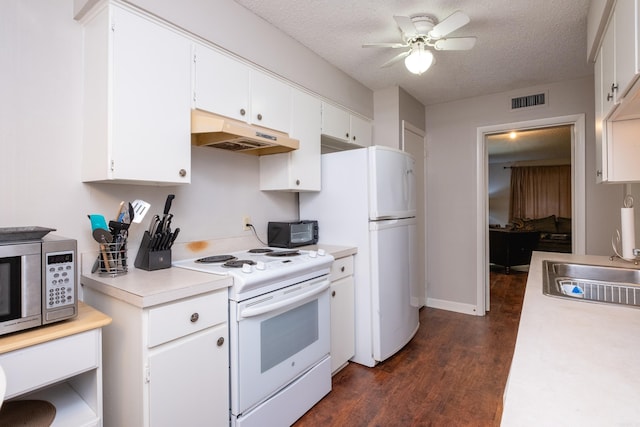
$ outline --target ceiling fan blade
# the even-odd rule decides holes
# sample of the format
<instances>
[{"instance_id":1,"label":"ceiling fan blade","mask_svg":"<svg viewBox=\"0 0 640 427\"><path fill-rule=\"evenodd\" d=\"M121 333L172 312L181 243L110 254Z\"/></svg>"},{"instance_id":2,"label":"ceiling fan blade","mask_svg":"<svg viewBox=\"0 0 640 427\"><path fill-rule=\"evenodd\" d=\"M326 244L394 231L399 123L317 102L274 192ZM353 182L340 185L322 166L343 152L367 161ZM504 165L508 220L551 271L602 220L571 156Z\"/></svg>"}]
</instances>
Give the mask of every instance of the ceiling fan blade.
<instances>
[{"instance_id":1,"label":"ceiling fan blade","mask_svg":"<svg viewBox=\"0 0 640 427\"><path fill-rule=\"evenodd\" d=\"M467 15L460 11L456 11L434 27L429 33L430 36L434 38L441 38L463 26L470 22L470 19Z\"/></svg>"},{"instance_id":2,"label":"ceiling fan blade","mask_svg":"<svg viewBox=\"0 0 640 427\"><path fill-rule=\"evenodd\" d=\"M392 65L408 56L411 52L410 49L409 51L403 52L394 57L381 65L381 69Z\"/></svg>"},{"instance_id":3,"label":"ceiling fan blade","mask_svg":"<svg viewBox=\"0 0 640 427\"><path fill-rule=\"evenodd\" d=\"M476 42L476 37L463 37L459 38L450 38L437 40L434 44L434 48L437 50L469 50L473 48Z\"/></svg>"},{"instance_id":4,"label":"ceiling fan blade","mask_svg":"<svg viewBox=\"0 0 640 427\"><path fill-rule=\"evenodd\" d=\"M399 43L366 43L361 46L366 48L371 47L392 48L401 48L408 47L408 45L407 44Z\"/></svg>"},{"instance_id":5,"label":"ceiling fan blade","mask_svg":"<svg viewBox=\"0 0 640 427\"><path fill-rule=\"evenodd\" d=\"M395 16L393 17L399 27L408 39L414 36L418 33L416 28L412 21L409 17L403 16Z\"/></svg>"}]
</instances>

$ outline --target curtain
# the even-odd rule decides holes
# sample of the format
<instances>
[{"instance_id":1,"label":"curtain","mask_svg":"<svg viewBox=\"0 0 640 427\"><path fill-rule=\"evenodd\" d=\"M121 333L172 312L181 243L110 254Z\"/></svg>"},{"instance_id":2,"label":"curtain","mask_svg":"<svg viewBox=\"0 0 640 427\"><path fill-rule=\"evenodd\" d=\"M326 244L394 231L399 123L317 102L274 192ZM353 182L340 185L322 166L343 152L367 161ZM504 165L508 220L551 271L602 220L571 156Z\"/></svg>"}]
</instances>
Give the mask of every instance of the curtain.
<instances>
[{"instance_id":1,"label":"curtain","mask_svg":"<svg viewBox=\"0 0 640 427\"><path fill-rule=\"evenodd\" d=\"M510 221L516 218L541 218L553 215L557 217L571 217L571 166L567 165L560 166L511 167L510 203L509 214Z\"/></svg>"}]
</instances>

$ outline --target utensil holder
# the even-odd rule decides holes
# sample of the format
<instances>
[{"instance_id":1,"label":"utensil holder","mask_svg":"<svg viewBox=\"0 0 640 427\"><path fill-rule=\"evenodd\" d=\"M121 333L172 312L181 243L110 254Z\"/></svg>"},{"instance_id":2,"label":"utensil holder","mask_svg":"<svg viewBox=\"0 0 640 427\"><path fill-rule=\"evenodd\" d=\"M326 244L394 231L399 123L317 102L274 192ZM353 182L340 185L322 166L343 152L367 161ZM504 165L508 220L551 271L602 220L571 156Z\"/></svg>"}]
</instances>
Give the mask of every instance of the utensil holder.
<instances>
[{"instance_id":1,"label":"utensil holder","mask_svg":"<svg viewBox=\"0 0 640 427\"><path fill-rule=\"evenodd\" d=\"M150 249L151 237L148 231L145 231L134 263L135 267L149 271L170 268L171 266L171 249L159 250Z\"/></svg>"},{"instance_id":2,"label":"utensil holder","mask_svg":"<svg viewBox=\"0 0 640 427\"><path fill-rule=\"evenodd\" d=\"M127 255L126 240L115 243L104 243L100 244L100 251L98 255L98 274L104 276L111 276L113 277L126 274L128 269L127 264Z\"/></svg>"}]
</instances>

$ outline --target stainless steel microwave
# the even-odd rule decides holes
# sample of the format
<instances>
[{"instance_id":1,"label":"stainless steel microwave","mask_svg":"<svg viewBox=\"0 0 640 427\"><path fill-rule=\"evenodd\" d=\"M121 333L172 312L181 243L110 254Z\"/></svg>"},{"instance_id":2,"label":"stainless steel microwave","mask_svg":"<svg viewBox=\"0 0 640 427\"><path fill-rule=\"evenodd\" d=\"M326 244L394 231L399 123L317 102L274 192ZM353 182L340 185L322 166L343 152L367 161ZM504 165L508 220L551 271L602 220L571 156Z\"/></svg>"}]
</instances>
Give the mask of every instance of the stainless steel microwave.
<instances>
[{"instance_id":1,"label":"stainless steel microwave","mask_svg":"<svg viewBox=\"0 0 640 427\"><path fill-rule=\"evenodd\" d=\"M11 333L76 317L78 313L77 294L78 287L77 268L77 244L76 240L50 235L38 240L0 242L0 335Z\"/></svg>"},{"instance_id":2,"label":"stainless steel microwave","mask_svg":"<svg viewBox=\"0 0 640 427\"><path fill-rule=\"evenodd\" d=\"M318 222L314 220L304 220L295 222L268 222L268 246L275 247L290 248L307 245L316 244L318 241Z\"/></svg>"}]
</instances>

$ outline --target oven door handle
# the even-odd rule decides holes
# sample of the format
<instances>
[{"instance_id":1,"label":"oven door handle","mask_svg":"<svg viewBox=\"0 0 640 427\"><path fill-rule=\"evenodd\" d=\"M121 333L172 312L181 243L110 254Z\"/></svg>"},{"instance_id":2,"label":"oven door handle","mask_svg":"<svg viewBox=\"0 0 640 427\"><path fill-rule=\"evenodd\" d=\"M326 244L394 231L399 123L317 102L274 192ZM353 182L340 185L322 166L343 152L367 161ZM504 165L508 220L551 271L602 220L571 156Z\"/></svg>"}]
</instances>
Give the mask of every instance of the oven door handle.
<instances>
[{"instance_id":1,"label":"oven door handle","mask_svg":"<svg viewBox=\"0 0 640 427\"><path fill-rule=\"evenodd\" d=\"M246 308L244 308L239 314L239 318L246 318L253 317L289 306L303 300L321 293L330 287L330 283L328 280L324 280L319 287L315 287L311 290L288 299L275 302L275 303Z\"/></svg>"}]
</instances>

